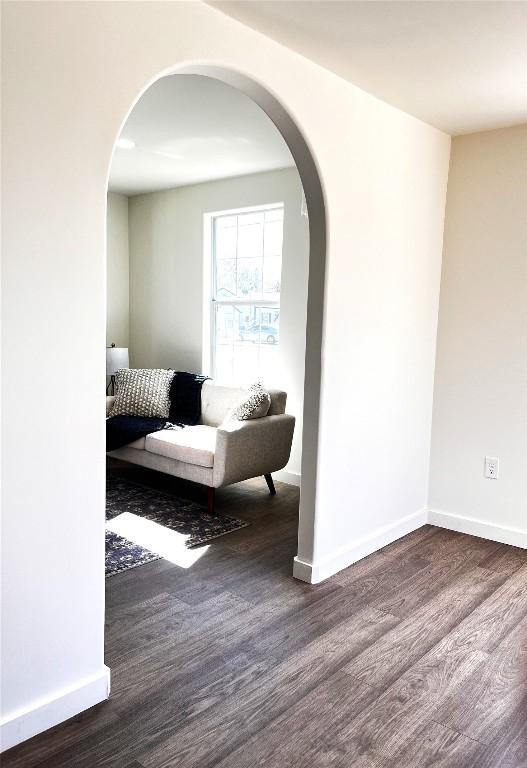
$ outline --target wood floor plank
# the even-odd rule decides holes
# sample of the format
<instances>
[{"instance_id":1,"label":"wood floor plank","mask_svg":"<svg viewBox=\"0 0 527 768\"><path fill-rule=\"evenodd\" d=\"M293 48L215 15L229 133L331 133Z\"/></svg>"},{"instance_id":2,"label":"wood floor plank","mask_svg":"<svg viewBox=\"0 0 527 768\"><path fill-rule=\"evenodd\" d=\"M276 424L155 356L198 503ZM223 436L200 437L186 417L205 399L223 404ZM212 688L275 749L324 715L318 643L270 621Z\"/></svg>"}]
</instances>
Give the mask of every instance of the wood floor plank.
<instances>
[{"instance_id":1,"label":"wood floor plank","mask_svg":"<svg viewBox=\"0 0 527 768\"><path fill-rule=\"evenodd\" d=\"M450 553L436 559L430 566L416 574L414 578L403 584L395 585L384 594L376 598L372 604L379 609L402 618L410 616L422 606L428 603L435 597L440 595L442 591L457 580L461 583L465 578L469 581L472 565L470 558L465 551ZM495 583L500 577L494 574ZM500 576L503 582L506 576Z\"/></svg>"},{"instance_id":2,"label":"wood floor plank","mask_svg":"<svg viewBox=\"0 0 527 768\"><path fill-rule=\"evenodd\" d=\"M148 615L144 618L134 620L128 627L122 620L107 634L108 662L115 667L125 663L127 658L139 651L144 655L145 650L158 644L160 637L172 638L190 636L198 625L203 634L211 632L217 627L225 624L246 612L251 606L241 598L225 592L198 605L187 605L171 594L165 604L155 616Z\"/></svg>"},{"instance_id":3,"label":"wood floor plank","mask_svg":"<svg viewBox=\"0 0 527 768\"><path fill-rule=\"evenodd\" d=\"M423 656L466 617L502 583L504 576L475 567L465 573L462 579L455 579L433 599L407 617L346 666L346 671L356 680L381 689L386 688Z\"/></svg>"},{"instance_id":4,"label":"wood floor plank","mask_svg":"<svg viewBox=\"0 0 527 768\"><path fill-rule=\"evenodd\" d=\"M188 767L207 768L232 751L240 742L259 730L320 683L324 676L332 673L341 667L368 644L394 624L394 619L377 611L366 609L320 637L274 668L262 678L241 690L237 697L230 698L218 712L209 712L180 728L175 736L139 757L145 768L165 768L176 765L178 761Z\"/></svg>"},{"instance_id":5,"label":"wood floor plank","mask_svg":"<svg viewBox=\"0 0 527 768\"><path fill-rule=\"evenodd\" d=\"M339 670L310 692L217 764L217 768L254 768L258 766L269 768L302 768L309 765L317 765L331 743L333 733L339 731L347 721L356 715L376 698L376 692L367 685L350 682L350 677Z\"/></svg>"},{"instance_id":6,"label":"wood floor plank","mask_svg":"<svg viewBox=\"0 0 527 768\"><path fill-rule=\"evenodd\" d=\"M405 549L398 555L397 559L403 559L403 560L417 556L431 563L449 554L462 551L461 543L467 544L462 534L450 530L439 528L433 528L433 535L424 537L422 540L412 541L412 546ZM476 541L473 536L469 539L472 542ZM396 542L388 547L395 546Z\"/></svg>"},{"instance_id":7,"label":"wood floor plank","mask_svg":"<svg viewBox=\"0 0 527 768\"><path fill-rule=\"evenodd\" d=\"M400 558L411 557L417 555L433 564L446 556L463 554L468 563L480 566L483 560L499 550L502 545L496 542L477 537L469 536L451 530L435 528L435 534L420 541L400 555Z\"/></svg>"},{"instance_id":8,"label":"wood floor plank","mask_svg":"<svg viewBox=\"0 0 527 768\"><path fill-rule=\"evenodd\" d=\"M199 620L183 634L163 636L135 651L127 657L121 657L112 670L115 684L115 697L121 705L147 695L151 690L168 683L181 685L181 674L198 676L205 665L218 665L225 657L243 653L245 649L250 649L253 657L254 645L264 631L280 622L281 617L288 617L322 599L337 588L330 585L321 585L315 590L307 590L298 581L290 592L281 593L236 614L227 621L221 615L206 626Z\"/></svg>"},{"instance_id":9,"label":"wood floor plank","mask_svg":"<svg viewBox=\"0 0 527 768\"><path fill-rule=\"evenodd\" d=\"M432 651L412 667L387 689L379 695L375 702L341 732L339 741L345 744L350 760L366 752L378 753L391 759L407 744L414 739L421 728L433 719L435 708L440 703L469 676L486 662L487 654L467 646L451 647L448 653L436 653Z\"/></svg>"},{"instance_id":10,"label":"wood floor plank","mask_svg":"<svg viewBox=\"0 0 527 768\"><path fill-rule=\"evenodd\" d=\"M339 589L328 594L321 600L262 628L250 641L257 652L263 654L271 654L278 659L284 659L302 648L309 642L319 637L364 609L361 601L352 593ZM398 623L399 619L390 616L390 625Z\"/></svg>"},{"instance_id":11,"label":"wood floor plank","mask_svg":"<svg viewBox=\"0 0 527 768\"><path fill-rule=\"evenodd\" d=\"M126 622L145 621L150 617L155 618L158 612L173 604L175 600L184 605L177 597L167 592L162 592L146 599L135 602L131 600L127 602L116 605L112 610L112 614L111 621L106 621L106 639L111 641L114 630L121 637L126 632L121 623Z\"/></svg>"},{"instance_id":12,"label":"wood floor plank","mask_svg":"<svg viewBox=\"0 0 527 768\"><path fill-rule=\"evenodd\" d=\"M471 675L482 674L491 653L499 642L525 613L527 606L527 568L523 574L520 569L486 599L463 621L385 691L381 694L373 706L369 707L342 735L342 739L351 741L357 754L369 748L390 757L425 724L435 719L435 714L453 694Z\"/></svg>"},{"instance_id":13,"label":"wood floor plank","mask_svg":"<svg viewBox=\"0 0 527 768\"><path fill-rule=\"evenodd\" d=\"M429 562L415 554L397 559L391 559L384 556L378 556L376 552L371 558L365 558L331 579L344 588L359 601L370 604L379 599L394 587L402 587L411 584L417 573L427 570L430 566Z\"/></svg>"},{"instance_id":14,"label":"wood floor plank","mask_svg":"<svg viewBox=\"0 0 527 768\"><path fill-rule=\"evenodd\" d=\"M119 732L123 726L122 722L110 702L103 702L87 710L59 725L7 751L0 756L0 765L4 768L35 768L44 764L48 761L51 755L60 750L78 749L78 744L106 729Z\"/></svg>"},{"instance_id":15,"label":"wood floor plank","mask_svg":"<svg viewBox=\"0 0 527 768\"><path fill-rule=\"evenodd\" d=\"M527 768L527 701L525 706L517 710L515 716L508 725L507 732L500 738L496 740L489 746L482 745L480 750L465 768Z\"/></svg>"},{"instance_id":16,"label":"wood floor plank","mask_svg":"<svg viewBox=\"0 0 527 768\"><path fill-rule=\"evenodd\" d=\"M523 566L527 564L527 550L523 550L517 547L513 547L508 545L502 544L495 552L491 553L479 563L481 567L510 575Z\"/></svg>"},{"instance_id":17,"label":"wood floor plank","mask_svg":"<svg viewBox=\"0 0 527 768\"><path fill-rule=\"evenodd\" d=\"M380 549L377 554L387 557L396 558L400 557L411 549L415 551L416 545L422 545L423 542L440 533L441 529L432 525L426 524L408 534Z\"/></svg>"},{"instance_id":18,"label":"wood floor plank","mask_svg":"<svg viewBox=\"0 0 527 768\"><path fill-rule=\"evenodd\" d=\"M443 704L434 715L435 720L448 728L458 732L489 746L498 739L507 731L510 721L515 719L517 712L522 711L527 717L527 616L502 640L489 657L488 662L482 670L464 682Z\"/></svg>"},{"instance_id":19,"label":"wood floor plank","mask_svg":"<svg viewBox=\"0 0 527 768\"><path fill-rule=\"evenodd\" d=\"M363 580L368 578L373 573L378 572L382 569L393 565L394 559L388 557L380 551L378 551L360 560L333 576L331 580L343 586L349 587L350 585L359 583ZM419 566L424 568L428 563L424 560L420 560L416 558L417 566L416 570L418 570Z\"/></svg>"},{"instance_id":20,"label":"wood floor plank","mask_svg":"<svg viewBox=\"0 0 527 768\"><path fill-rule=\"evenodd\" d=\"M481 753L481 745L463 735L448 729L434 722L426 724L404 748L393 757L383 761L383 768L457 768L471 764L476 757Z\"/></svg>"},{"instance_id":21,"label":"wood floor plank","mask_svg":"<svg viewBox=\"0 0 527 768\"><path fill-rule=\"evenodd\" d=\"M477 639L478 647L490 654L527 614L527 564L516 571L472 612L456 629L452 636L455 641L458 637L463 640L470 636Z\"/></svg>"}]
</instances>

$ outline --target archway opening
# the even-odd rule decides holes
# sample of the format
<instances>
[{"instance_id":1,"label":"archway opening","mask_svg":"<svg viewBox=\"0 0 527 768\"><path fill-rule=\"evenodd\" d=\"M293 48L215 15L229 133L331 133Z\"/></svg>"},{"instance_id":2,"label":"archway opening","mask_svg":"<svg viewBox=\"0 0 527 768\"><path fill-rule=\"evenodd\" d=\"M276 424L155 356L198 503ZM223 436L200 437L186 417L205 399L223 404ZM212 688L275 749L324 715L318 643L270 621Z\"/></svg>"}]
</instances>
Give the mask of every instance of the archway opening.
<instances>
[{"instance_id":1,"label":"archway opening","mask_svg":"<svg viewBox=\"0 0 527 768\"><path fill-rule=\"evenodd\" d=\"M299 339L298 326L293 332L284 324L284 316L291 315L289 298L284 312L284 295L280 296L277 308L276 293L265 281L266 270L276 285L276 254L270 254L269 267L263 254L259 286L252 273L240 268L241 260L233 260L234 268L226 271L224 263L215 262L211 243L217 245L222 229L220 225L228 219L242 238L245 223L254 225L268 243L283 221L282 194L268 197L264 204L252 205L253 200L245 198L246 205L211 204L199 210L203 221L198 296L190 295L200 306L200 342L191 349L184 345L192 335L193 322L177 323L178 355L174 356L160 323L151 323L154 308L169 304L170 291L159 294L159 286L167 287L167 275L153 268L149 249L159 249L159 234L155 226L161 208L167 205L167 192L184 186L196 188L201 181L191 176L190 184L162 185L164 200L160 200L161 188L135 189L132 217L127 220L130 295L133 305L129 304L129 338L121 340L110 327L106 343L129 350L132 367L144 369L170 368L217 376L227 385L246 385L249 380L223 381L227 370L245 371L256 357L269 375L277 365L280 347L284 358L291 357L281 339L289 339L289 353L295 348L291 339ZM283 141L298 178L298 216L306 213L307 244L304 261L304 275L289 275L290 284L305 290L303 312L298 324L303 325L300 410L296 415L301 425L301 440L297 440L296 460L301 483L298 523L298 551L295 564L295 575L303 579L303 566L312 562L318 437L325 258L325 215L322 189L314 160L306 141L292 118L278 100L261 85L239 73L205 65L189 65L163 75L147 86L131 109L119 133L110 175L110 187L115 184L114 166L119 155L136 153L137 143L128 130L139 107L156 91L163 98L161 84L169 80L201 80L219 84L243 97L263 112ZM178 445L159 454L138 444L131 449L127 446L118 458L181 478L182 457ZM135 531L146 548L163 549L165 558L175 542L163 543L152 527L128 518L127 526L111 524L111 535L127 539ZM221 345L213 344L227 327L235 337L236 354L246 355L237 360L220 359ZM184 474L182 478L213 486L205 476L202 456L199 470ZM217 292L220 267L223 275L222 291L234 289L235 301L228 302ZM224 414L216 415L210 424L200 416L199 424L205 426L221 426ZM165 160L184 159L185 152L165 153ZM242 277L235 286L228 285L233 270ZM237 473L226 471L226 482L242 479ZM258 257L252 252L241 256L253 265ZM112 317L113 291L109 291L109 322ZM216 174L201 183L219 182L222 178ZM270 443L281 443L276 434L270 434ZM156 196L155 205L145 199L147 194ZM167 321L168 336L174 331L174 324ZM190 564L197 561L196 551L187 559ZM185 283L177 301L189 290ZM141 451L147 461L137 453L132 460L131 451ZM280 375L272 384L280 388ZM197 286L191 275L187 284ZM271 413L279 406L271 402ZM112 232L119 230L114 220ZM240 176L250 176L246 169ZM114 205L109 203L109 216Z\"/></svg>"}]
</instances>

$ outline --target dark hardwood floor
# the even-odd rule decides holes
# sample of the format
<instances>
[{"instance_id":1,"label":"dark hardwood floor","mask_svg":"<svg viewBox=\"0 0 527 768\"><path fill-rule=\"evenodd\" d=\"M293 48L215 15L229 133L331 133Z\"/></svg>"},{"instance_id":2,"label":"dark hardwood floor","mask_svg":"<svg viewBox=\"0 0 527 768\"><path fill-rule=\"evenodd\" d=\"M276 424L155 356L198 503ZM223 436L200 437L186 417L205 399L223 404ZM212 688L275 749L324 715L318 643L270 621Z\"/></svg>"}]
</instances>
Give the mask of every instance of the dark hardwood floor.
<instances>
[{"instance_id":1,"label":"dark hardwood floor","mask_svg":"<svg viewBox=\"0 0 527 768\"><path fill-rule=\"evenodd\" d=\"M107 579L106 660L112 671L112 692L110 700L4 754L2 768L213 768L290 768L429 768L527 768L527 552L427 525L315 587L292 579L292 559L296 551L298 489L278 483L274 498L262 478L217 492L217 510L250 520L253 525L214 541L204 555L187 571L163 559ZM207 503L205 491L173 479L113 462L112 471Z\"/></svg>"}]
</instances>

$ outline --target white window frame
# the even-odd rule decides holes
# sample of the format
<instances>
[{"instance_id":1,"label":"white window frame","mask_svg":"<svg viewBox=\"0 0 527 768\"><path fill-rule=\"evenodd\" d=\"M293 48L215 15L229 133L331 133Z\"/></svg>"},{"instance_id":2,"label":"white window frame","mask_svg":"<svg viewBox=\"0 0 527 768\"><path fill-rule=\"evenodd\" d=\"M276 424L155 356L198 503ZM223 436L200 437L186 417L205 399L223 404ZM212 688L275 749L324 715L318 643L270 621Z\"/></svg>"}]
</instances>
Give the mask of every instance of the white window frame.
<instances>
[{"instance_id":1,"label":"white window frame","mask_svg":"<svg viewBox=\"0 0 527 768\"><path fill-rule=\"evenodd\" d=\"M202 370L204 374L214 378L215 374L215 353L216 349L215 328L215 307L219 305L247 305L280 308L282 302L271 302L265 299L247 299L217 300L214 295L216 262L215 255L214 232L214 223L217 218L256 212L264 212L280 208L284 210L284 221L285 219L285 205L284 201L245 207L208 212L204 214L203 221L203 315L202 338Z\"/></svg>"}]
</instances>

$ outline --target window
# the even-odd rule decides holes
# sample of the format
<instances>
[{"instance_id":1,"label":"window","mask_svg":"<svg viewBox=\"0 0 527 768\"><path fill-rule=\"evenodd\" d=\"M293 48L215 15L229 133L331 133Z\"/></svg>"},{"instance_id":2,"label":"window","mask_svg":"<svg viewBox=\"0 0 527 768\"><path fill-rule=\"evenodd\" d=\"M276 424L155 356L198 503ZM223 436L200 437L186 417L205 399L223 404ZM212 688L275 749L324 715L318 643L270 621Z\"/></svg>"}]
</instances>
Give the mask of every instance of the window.
<instances>
[{"instance_id":1,"label":"window","mask_svg":"<svg viewBox=\"0 0 527 768\"><path fill-rule=\"evenodd\" d=\"M211 363L210 367L213 377L222 383L245 386L260 378L266 381L276 365L279 341L280 299L284 208L283 203L265 207L218 213L210 217L210 241L212 270L211 283L211 327L210 331Z\"/></svg>"}]
</instances>

